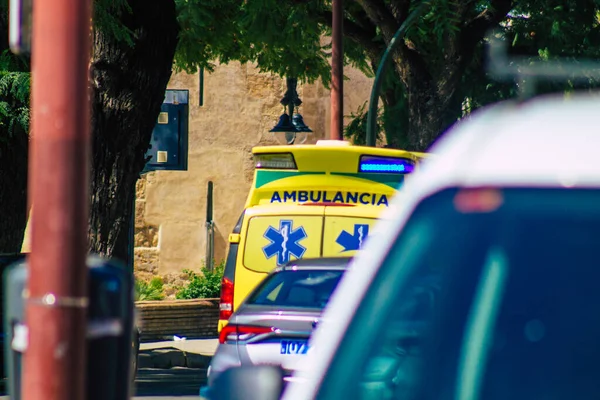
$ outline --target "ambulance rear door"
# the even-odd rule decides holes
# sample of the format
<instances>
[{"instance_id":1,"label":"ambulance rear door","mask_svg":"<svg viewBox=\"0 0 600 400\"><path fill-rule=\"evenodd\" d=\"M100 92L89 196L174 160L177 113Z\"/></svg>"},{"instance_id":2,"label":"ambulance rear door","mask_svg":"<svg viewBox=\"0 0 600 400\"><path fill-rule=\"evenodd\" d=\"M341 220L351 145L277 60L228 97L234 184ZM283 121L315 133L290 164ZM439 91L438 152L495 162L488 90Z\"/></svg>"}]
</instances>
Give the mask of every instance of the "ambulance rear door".
<instances>
[{"instance_id":1,"label":"ambulance rear door","mask_svg":"<svg viewBox=\"0 0 600 400\"><path fill-rule=\"evenodd\" d=\"M379 207L361 206L326 206L325 213L323 235L323 251L322 255L325 257L342 256L353 256L363 246L366 239L374 235L374 227L383 208Z\"/></svg>"},{"instance_id":2,"label":"ambulance rear door","mask_svg":"<svg viewBox=\"0 0 600 400\"><path fill-rule=\"evenodd\" d=\"M319 257L321 253L324 207L320 206L295 205L289 206L269 207L273 211L256 213L250 212L247 228L243 260L242 264L245 268L255 272L269 272L275 268L295 259L314 257Z\"/></svg>"}]
</instances>

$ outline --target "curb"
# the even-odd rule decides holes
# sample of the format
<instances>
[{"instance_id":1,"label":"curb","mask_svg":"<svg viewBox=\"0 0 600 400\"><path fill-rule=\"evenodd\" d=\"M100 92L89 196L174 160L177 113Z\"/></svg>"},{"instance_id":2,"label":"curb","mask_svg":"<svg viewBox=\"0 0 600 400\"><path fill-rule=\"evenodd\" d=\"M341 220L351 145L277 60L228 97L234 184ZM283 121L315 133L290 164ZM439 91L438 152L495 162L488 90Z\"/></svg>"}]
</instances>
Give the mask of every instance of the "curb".
<instances>
[{"instance_id":1,"label":"curb","mask_svg":"<svg viewBox=\"0 0 600 400\"><path fill-rule=\"evenodd\" d=\"M200 369L207 369L212 359L212 356L186 352L175 348L159 348L161 349L140 350L138 357L138 368L170 369L178 367Z\"/></svg>"}]
</instances>

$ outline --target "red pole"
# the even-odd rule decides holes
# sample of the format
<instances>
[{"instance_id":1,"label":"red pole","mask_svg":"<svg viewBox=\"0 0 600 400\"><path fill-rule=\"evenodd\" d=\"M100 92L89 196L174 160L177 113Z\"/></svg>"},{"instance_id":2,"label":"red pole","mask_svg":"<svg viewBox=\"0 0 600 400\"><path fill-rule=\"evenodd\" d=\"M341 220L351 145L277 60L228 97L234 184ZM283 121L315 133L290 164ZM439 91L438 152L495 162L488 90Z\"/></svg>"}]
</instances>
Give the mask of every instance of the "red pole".
<instances>
[{"instance_id":1,"label":"red pole","mask_svg":"<svg viewBox=\"0 0 600 400\"><path fill-rule=\"evenodd\" d=\"M29 258L30 275L26 303L26 322L29 328L29 344L25 353L22 390L24 400L83 400L85 396L85 330L87 303L87 277L88 171L90 127L88 85L88 70L90 47L91 0L34 0L33 13L32 68L32 141L30 163L30 202L35 206L35 217L32 221L31 252Z\"/></svg>"},{"instance_id":2,"label":"red pole","mask_svg":"<svg viewBox=\"0 0 600 400\"><path fill-rule=\"evenodd\" d=\"M343 16L342 12L343 8L343 0L333 0L332 7L332 73L331 96L331 122L330 137L334 140L342 140L343 136L343 40Z\"/></svg>"}]
</instances>

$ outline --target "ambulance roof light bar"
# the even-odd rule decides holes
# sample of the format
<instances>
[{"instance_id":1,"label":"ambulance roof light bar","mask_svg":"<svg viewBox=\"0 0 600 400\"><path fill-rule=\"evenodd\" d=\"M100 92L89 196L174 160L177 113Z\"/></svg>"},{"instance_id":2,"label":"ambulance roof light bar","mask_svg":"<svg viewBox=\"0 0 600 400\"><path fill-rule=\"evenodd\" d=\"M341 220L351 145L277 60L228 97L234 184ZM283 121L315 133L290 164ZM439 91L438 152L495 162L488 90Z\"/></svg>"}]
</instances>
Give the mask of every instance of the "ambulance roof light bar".
<instances>
[{"instance_id":1,"label":"ambulance roof light bar","mask_svg":"<svg viewBox=\"0 0 600 400\"><path fill-rule=\"evenodd\" d=\"M388 157L365 155L361 155L359 163L359 168L358 172L365 173L378 173L401 174L407 174L413 172L415 167L415 162L409 159L393 157Z\"/></svg>"},{"instance_id":2,"label":"ambulance roof light bar","mask_svg":"<svg viewBox=\"0 0 600 400\"><path fill-rule=\"evenodd\" d=\"M255 169L279 169L296 170L297 166L294 158L292 153L267 153L263 154L258 154L254 155L255 165Z\"/></svg>"}]
</instances>

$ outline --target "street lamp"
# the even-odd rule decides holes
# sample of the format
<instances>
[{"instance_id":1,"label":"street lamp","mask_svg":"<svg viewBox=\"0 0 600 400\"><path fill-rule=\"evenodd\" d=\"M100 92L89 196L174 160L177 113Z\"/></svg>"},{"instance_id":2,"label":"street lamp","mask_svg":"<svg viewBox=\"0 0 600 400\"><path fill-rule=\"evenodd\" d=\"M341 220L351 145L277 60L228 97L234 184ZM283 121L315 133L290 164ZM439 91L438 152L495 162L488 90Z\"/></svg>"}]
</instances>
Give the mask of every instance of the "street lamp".
<instances>
[{"instance_id":1,"label":"street lamp","mask_svg":"<svg viewBox=\"0 0 600 400\"><path fill-rule=\"evenodd\" d=\"M294 113L294 109L300 106L302 103L296 90L297 84L297 78L286 78L287 90L280 102L287 111L279 117L279 121L270 131L277 140L282 144L292 145L293 144L301 144L305 142L309 132L313 132L304 122L302 116L298 113Z\"/></svg>"}]
</instances>

